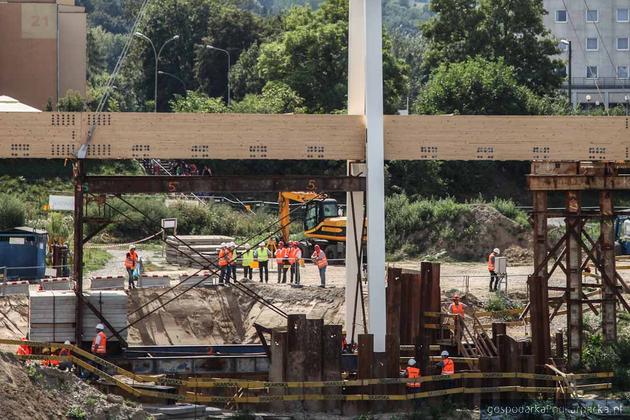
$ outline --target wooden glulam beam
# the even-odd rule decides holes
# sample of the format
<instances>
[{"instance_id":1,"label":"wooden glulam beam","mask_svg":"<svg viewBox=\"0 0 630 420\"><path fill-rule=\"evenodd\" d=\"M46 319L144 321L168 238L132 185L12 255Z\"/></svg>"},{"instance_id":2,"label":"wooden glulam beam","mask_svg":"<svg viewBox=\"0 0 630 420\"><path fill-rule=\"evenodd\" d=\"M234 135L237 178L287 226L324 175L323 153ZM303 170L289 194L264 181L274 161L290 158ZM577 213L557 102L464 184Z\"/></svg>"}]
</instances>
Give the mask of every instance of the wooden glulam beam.
<instances>
[{"instance_id":1,"label":"wooden glulam beam","mask_svg":"<svg viewBox=\"0 0 630 420\"><path fill-rule=\"evenodd\" d=\"M104 113L96 115L91 113L0 113L0 158L72 158L86 138L89 127L97 124L88 155L92 159L130 159L139 158L182 159L275 159L316 160L364 160L366 135L363 117L348 115L274 115L240 114ZM532 116L385 116L385 160L499 160L532 161L584 160L607 161L630 160L630 134L625 117Z\"/></svg>"}]
</instances>

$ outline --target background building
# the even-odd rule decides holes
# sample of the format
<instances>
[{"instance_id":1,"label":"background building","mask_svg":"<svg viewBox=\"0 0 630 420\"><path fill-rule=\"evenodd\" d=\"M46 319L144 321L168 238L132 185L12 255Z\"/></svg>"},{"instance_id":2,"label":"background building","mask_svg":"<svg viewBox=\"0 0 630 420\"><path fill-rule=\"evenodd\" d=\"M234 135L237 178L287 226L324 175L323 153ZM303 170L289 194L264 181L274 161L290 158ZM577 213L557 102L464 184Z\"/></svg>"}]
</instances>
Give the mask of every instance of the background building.
<instances>
[{"instance_id":1,"label":"background building","mask_svg":"<svg viewBox=\"0 0 630 420\"><path fill-rule=\"evenodd\" d=\"M544 4L548 13L544 19L545 24L558 39L572 42L572 69L573 103L585 107L591 107L599 104L607 107L622 104L627 105L630 99L630 0L545 0ZM568 62L568 47L560 43L563 58Z\"/></svg>"},{"instance_id":2,"label":"background building","mask_svg":"<svg viewBox=\"0 0 630 420\"><path fill-rule=\"evenodd\" d=\"M32 0L28 1L10 0L6 3L0 2L0 94L12 97L23 103L44 110L49 99L53 105L71 89L85 95L86 85L86 15L83 7L75 6L74 0Z\"/></svg>"}]
</instances>

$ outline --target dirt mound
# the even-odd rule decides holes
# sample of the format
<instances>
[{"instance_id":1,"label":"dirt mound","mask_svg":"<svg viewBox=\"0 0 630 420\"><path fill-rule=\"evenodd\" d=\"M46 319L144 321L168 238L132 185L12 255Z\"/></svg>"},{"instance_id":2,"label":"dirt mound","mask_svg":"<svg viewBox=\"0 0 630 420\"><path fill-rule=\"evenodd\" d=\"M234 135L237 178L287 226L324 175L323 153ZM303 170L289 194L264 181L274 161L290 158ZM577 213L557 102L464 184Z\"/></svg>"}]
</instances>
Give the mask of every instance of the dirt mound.
<instances>
[{"instance_id":1,"label":"dirt mound","mask_svg":"<svg viewBox=\"0 0 630 420\"><path fill-rule=\"evenodd\" d=\"M214 287L210 288L195 288L129 329L129 344L159 345L174 344L217 344L252 343L258 340L253 324L257 323L269 327L276 327L286 325L286 320L262 304L233 287ZM344 288L321 289L316 287L307 287L296 289L281 285L247 282L247 286L288 314L302 313L313 318L323 318L327 324L343 324L344 310ZM155 298L165 290L157 289L133 290L130 296L130 313ZM174 295L170 292L130 317L130 322L158 307L160 302L166 302Z\"/></svg>"},{"instance_id":2,"label":"dirt mound","mask_svg":"<svg viewBox=\"0 0 630 420\"><path fill-rule=\"evenodd\" d=\"M492 207L487 205L470 205L470 212L465 213L455 219L451 227L454 233L446 243L438 244L439 248L447 250L450 257L463 260L475 260L484 259L493 248L508 249L528 248L531 241L531 232L502 214Z\"/></svg>"},{"instance_id":3,"label":"dirt mound","mask_svg":"<svg viewBox=\"0 0 630 420\"><path fill-rule=\"evenodd\" d=\"M148 419L148 414L136 405L125 401L120 396L107 396L78 379L74 374L62 372L53 368L42 368L35 364L26 367L22 366L12 354L0 353L0 413L4 413L2 418L37 419L66 418L112 419Z\"/></svg>"}]
</instances>

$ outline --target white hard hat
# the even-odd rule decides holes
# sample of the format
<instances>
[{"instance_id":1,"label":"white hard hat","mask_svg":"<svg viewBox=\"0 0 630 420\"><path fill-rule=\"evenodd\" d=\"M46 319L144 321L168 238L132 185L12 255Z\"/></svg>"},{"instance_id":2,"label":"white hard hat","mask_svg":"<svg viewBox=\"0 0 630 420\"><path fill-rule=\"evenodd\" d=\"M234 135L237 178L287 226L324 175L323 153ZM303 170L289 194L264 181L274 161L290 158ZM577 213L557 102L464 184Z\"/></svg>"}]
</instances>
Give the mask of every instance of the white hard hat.
<instances>
[{"instance_id":1,"label":"white hard hat","mask_svg":"<svg viewBox=\"0 0 630 420\"><path fill-rule=\"evenodd\" d=\"M260 242L258 246L260 247L264 247L265 245L265 243L264 242Z\"/></svg>"},{"instance_id":2,"label":"white hard hat","mask_svg":"<svg viewBox=\"0 0 630 420\"><path fill-rule=\"evenodd\" d=\"M414 358L410 358L412 359L409 359L408 364L410 366L415 366L416 364L416 360Z\"/></svg>"},{"instance_id":3,"label":"white hard hat","mask_svg":"<svg viewBox=\"0 0 630 420\"><path fill-rule=\"evenodd\" d=\"M96 325L96 329L99 330L104 330L105 328L103 324L100 323Z\"/></svg>"},{"instance_id":4,"label":"white hard hat","mask_svg":"<svg viewBox=\"0 0 630 420\"><path fill-rule=\"evenodd\" d=\"M133 249L137 249L136 248L135 244L131 244L129 247L129 250Z\"/></svg>"},{"instance_id":5,"label":"white hard hat","mask_svg":"<svg viewBox=\"0 0 630 420\"><path fill-rule=\"evenodd\" d=\"M227 243L223 242L220 244L220 248L221 246L222 248L226 246L226 244Z\"/></svg>"},{"instance_id":6,"label":"white hard hat","mask_svg":"<svg viewBox=\"0 0 630 420\"><path fill-rule=\"evenodd\" d=\"M500 249L498 248L496 248L492 251L496 254L500 254Z\"/></svg>"},{"instance_id":7,"label":"white hard hat","mask_svg":"<svg viewBox=\"0 0 630 420\"><path fill-rule=\"evenodd\" d=\"M236 246L237 246L235 242L231 241L229 245L231 246L229 247L236 248Z\"/></svg>"},{"instance_id":8,"label":"white hard hat","mask_svg":"<svg viewBox=\"0 0 630 420\"><path fill-rule=\"evenodd\" d=\"M247 250L251 249L251 248L250 244L246 243L244 246L245 249Z\"/></svg>"},{"instance_id":9,"label":"white hard hat","mask_svg":"<svg viewBox=\"0 0 630 420\"><path fill-rule=\"evenodd\" d=\"M443 357L447 357L449 356L449 352L445 350L441 352L441 356Z\"/></svg>"},{"instance_id":10,"label":"white hard hat","mask_svg":"<svg viewBox=\"0 0 630 420\"><path fill-rule=\"evenodd\" d=\"M72 343L68 340L65 340L64 344L66 345L70 345Z\"/></svg>"}]
</instances>

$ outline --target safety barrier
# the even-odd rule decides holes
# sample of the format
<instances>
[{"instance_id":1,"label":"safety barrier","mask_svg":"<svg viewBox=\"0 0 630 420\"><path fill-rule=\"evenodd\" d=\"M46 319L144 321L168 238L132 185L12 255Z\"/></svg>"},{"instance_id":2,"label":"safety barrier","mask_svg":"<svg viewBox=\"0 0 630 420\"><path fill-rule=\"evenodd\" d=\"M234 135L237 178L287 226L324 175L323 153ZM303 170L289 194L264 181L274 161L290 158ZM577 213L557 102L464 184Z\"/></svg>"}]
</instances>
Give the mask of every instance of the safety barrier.
<instances>
[{"instance_id":1,"label":"safety barrier","mask_svg":"<svg viewBox=\"0 0 630 420\"><path fill-rule=\"evenodd\" d=\"M573 380L612 378L614 373L607 372L580 374L547 375L515 372L511 373L488 373L474 372L427 376L419 378L390 378L331 381L285 382L274 382L228 379L217 379L207 380L193 379L183 380L157 376L137 375L83 350L75 346L55 343L0 339L0 344L19 345L28 345L32 347L45 347L66 348L71 350L73 356L49 356L29 355L16 357L26 360L47 360L70 361L136 397L147 397L194 403L229 403L246 404L267 403L275 401L403 401L448 395L496 393L557 393L562 389L558 387L534 387L515 385L492 387L454 387L446 389L405 394L386 394L382 395L364 394L305 394L225 397L205 395L189 392L177 394L134 388L133 384L124 382L83 360L80 356L117 374L140 383L153 383L163 385L173 385L193 389L234 387L256 389L300 389L334 387L338 388L434 382L473 379L517 379L559 381L568 379ZM579 385L579 391L612 389L611 383Z\"/></svg>"},{"instance_id":2,"label":"safety barrier","mask_svg":"<svg viewBox=\"0 0 630 420\"><path fill-rule=\"evenodd\" d=\"M41 290L45 291L68 290L73 290L73 280L69 277L60 277L58 278L49 278L41 279L40 282Z\"/></svg>"},{"instance_id":3,"label":"safety barrier","mask_svg":"<svg viewBox=\"0 0 630 420\"><path fill-rule=\"evenodd\" d=\"M9 296L20 295L29 296L30 283L27 281L8 281L10 282L5 282L0 285L0 289L3 296Z\"/></svg>"},{"instance_id":4,"label":"safety barrier","mask_svg":"<svg viewBox=\"0 0 630 420\"><path fill-rule=\"evenodd\" d=\"M141 275L138 281L137 286L141 288L161 288L170 287L171 279L170 277L163 275Z\"/></svg>"},{"instance_id":5,"label":"safety barrier","mask_svg":"<svg viewBox=\"0 0 630 420\"><path fill-rule=\"evenodd\" d=\"M123 290L125 282L128 278L124 276L98 276L91 278L91 290Z\"/></svg>"}]
</instances>

